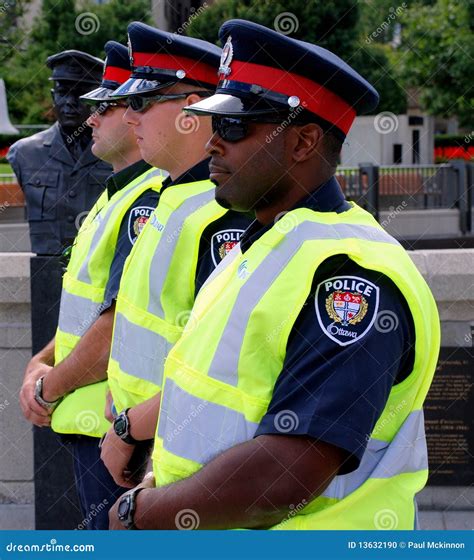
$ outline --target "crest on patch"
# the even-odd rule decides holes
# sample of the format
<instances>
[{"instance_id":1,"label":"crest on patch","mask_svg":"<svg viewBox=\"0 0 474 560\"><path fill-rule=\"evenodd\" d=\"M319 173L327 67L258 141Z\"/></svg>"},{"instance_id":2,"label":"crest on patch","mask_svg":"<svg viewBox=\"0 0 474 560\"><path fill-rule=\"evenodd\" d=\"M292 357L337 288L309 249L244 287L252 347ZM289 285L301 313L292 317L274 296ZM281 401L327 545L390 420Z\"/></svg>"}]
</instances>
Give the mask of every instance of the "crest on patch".
<instances>
[{"instance_id":1,"label":"crest on patch","mask_svg":"<svg viewBox=\"0 0 474 560\"><path fill-rule=\"evenodd\" d=\"M219 69L217 74L223 74L224 77L226 77L231 73L230 64L232 60L233 56L233 49L232 40L231 36L229 36L222 50Z\"/></svg>"},{"instance_id":2,"label":"crest on patch","mask_svg":"<svg viewBox=\"0 0 474 560\"><path fill-rule=\"evenodd\" d=\"M129 216L128 231L128 235L131 243L134 244L138 236L141 232L146 224L154 209L150 207L140 206L132 209Z\"/></svg>"},{"instance_id":3,"label":"crest on patch","mask_svg":"<svg viewBox=\"0 0 474 560\"><path fill-rule=\"evenodd\" d=\"M364 278L353 276L337 276L326 280L318 285L315 296L315 305L318 321L325 334L340 346L346 346L359 340L369 332L376 318L379 304L379 287Z\"/></svg>"},{"instance_id":4,"label":"crest on patch","mask_svg":"<svg viewBox=\"0 0 474 560\"><path fill-rule=\"evenodd\" d=\"M227 229L215 233L211 239L211 252L214 265L217 266L232 249L236 245L237 245L244 230L238 229Z\"/></svg>"}]
</instances>

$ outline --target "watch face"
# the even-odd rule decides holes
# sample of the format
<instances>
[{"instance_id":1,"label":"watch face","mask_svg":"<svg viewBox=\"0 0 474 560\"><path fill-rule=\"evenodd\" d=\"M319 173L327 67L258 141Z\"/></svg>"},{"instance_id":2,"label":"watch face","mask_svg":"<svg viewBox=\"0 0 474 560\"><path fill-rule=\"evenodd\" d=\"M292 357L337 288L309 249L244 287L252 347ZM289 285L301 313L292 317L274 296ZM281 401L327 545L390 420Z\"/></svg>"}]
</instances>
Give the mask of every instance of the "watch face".
<instances>
[{"instance_id":1,"label":"watch face","mask_svg":"<svg viewBox=\"0 0 474 560\"><path fill-rule=\"evenodd\" d=\"M130 498L128 495L123 497L119 504L117 512L119 519L125 519L127 516L129 511L130 505Z\"/></svg>"},{"instance_id":2,"label":"watch face","mask_svg":"<svg viewBox=\"0 0 474 560\"><path fill-rule=\"evenodd\" d=\"M115 419L114 424L114 429L117 435L121 436L122 435L126 432L127 426L126 419L121 415L120 415Z\"/></svg>"}]
</instances>

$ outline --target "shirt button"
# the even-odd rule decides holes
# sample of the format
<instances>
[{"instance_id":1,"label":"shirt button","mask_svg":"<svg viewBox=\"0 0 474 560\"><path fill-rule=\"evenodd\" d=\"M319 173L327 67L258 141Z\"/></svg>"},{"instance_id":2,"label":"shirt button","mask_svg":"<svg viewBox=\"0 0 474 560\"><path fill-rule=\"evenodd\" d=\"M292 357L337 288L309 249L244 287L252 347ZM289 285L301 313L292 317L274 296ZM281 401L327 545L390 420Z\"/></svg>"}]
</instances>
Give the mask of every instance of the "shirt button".
<instances>
[{"instance_id":1,"label":"shirt button","mask_svg":"<svg viewBox=\"0 0 474 560\"><path fill-rule=\"evenodd\" d=\"M35 184L38 185L42 182L41 181L38 177L35 181Z\"/></svg>"},{"instance_id":2,"label":"shirt button","mask_svg":"<svg viewBox=\"0 0 474 560\"><path fill-rule=\"evenodd\" d=\"M67 216L67 221L70 223L74 222L74 216L70 215Z\"/></svg>"},{"instance_id":3,"label":"shirt button","mask_svg":"<svg viewBox=\"0 0 474 560\"><path fill-rule=\"evenodd\" d=\"M76 193L77 194L75 190L71 190L70 192L69 190L69 197L73 198L76 197Z\"/></svg>"}]
</instances>

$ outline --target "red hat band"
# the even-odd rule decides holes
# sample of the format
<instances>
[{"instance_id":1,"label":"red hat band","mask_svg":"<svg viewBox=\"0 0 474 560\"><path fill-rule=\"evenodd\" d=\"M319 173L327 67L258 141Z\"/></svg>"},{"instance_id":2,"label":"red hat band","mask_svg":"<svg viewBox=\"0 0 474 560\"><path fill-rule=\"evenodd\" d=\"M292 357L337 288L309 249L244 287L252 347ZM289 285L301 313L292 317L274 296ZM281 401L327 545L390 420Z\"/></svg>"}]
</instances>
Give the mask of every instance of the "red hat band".
<instances>
[{"instance_id":1,"label":"red hat band","mask_svg":"<svg viewBox=\"0 0 474 560\"><path fill-rule=\"evenodd\" d=\"M191 58L165 54L133 52L133 62L134 68L144 66L153 67L158 73L160 69L167 70L172 70L177 71L177 76L181 79L185 77L192 80L217 85L218 80L217 73L217 69L206 64ZM181 75L178 74L181 70Z\"/></svg>"},{"instance_id":2,"label":"red hat band","mask_svg":"<svg viewBox=\"0 0 474 560\"><path fill-rule=\"evenodd\" d=\"M236 60L229 65L230 73L220 75L221 79L241 82L258 85L268 90L294 97L298 97L302 106L308 110L339 128L343 133L347 134L356 116L356 111L344 100L324 86L308 78L276 68L261 65L249 62L243 62Z\"/></svg>"},{"instance_id":3,"label":"red hat band","mask_svg":"<svg viewBox=\"0 0 474 560\"><path fill-rule=\"evenodd\" d=\"M118 67L110 66L106 66L102 79L104 80L116 82L122 84L130 78L131 71Z\"/></svg>"}]
</instances>

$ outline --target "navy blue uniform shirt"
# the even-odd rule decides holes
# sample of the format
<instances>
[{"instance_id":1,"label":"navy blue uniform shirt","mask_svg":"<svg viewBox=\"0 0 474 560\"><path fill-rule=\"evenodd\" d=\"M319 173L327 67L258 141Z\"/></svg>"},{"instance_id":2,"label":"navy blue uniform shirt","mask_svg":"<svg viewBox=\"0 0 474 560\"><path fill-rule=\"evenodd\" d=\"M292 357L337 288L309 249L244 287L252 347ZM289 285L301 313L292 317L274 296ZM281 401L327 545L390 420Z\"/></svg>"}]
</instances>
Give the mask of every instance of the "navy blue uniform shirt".
<instances>
[{"instance_id":1,"label":"navy blue uniform shirt","mask_svg":"<svg viewBox=\"0 0 474 560\"><path fill-rule=\"evenodd\" d=\"M208 225L201 236L195 282L195 290L196 294L209 275L234 245L238 243L241 235L251 222L251 218L244 214L233 211L227 211L222 217ZM140 196L125 216L120 230L115 255L112 263L110 276L106 291L104 308L108 308L117 296L124 264L142 227L153 211L158 205L160 194L150 189ZM173 181L170 176L163 181L161 193L170 186L209 179L209 159L205 159L197 164Z\"/></svg>"},{"instance_id":2,"label":"navy blue uniform shirt","mask_svg":"<svg viewBox=\"0 0 474 560\"><path fill-rule=\"evenodd\" d=\"M345 451L345 460L338 474L345 474L357 468L375 424L386 404L392 385L401 381L409 374L413 366L414 326L406 301L394 283L386 276L376 271L365 269L345 255L335 255L322 263L315 274L310 292L289 336L283 368L277 380L269 407L258 428L255 437L265 434L303 435L334 445ZM344 212L350 208L336 180L332 178L313 193L298 203L297 207L305 207L320 211ZM243 253L273 225L263 226L255 221L240 240ZM350 323L354 318L359 319L356 323Z\"/></svg>"}]
</instances>

